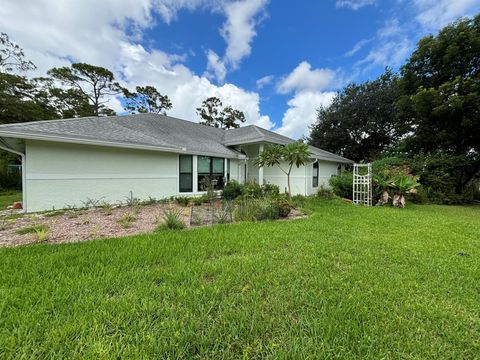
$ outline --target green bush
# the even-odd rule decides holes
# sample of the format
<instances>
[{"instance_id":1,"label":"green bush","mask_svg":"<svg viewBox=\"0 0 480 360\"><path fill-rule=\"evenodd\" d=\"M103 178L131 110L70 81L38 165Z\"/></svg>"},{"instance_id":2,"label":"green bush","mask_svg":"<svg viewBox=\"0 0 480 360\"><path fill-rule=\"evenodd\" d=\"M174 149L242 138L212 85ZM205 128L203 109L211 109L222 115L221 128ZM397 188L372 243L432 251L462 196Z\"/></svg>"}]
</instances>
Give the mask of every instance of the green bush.
<instances>
[{"instance_id":1,"label":"green bush","mask_svg":"<svg viewBox=\"0 0 480 360\"><path fill-rule=\"evenodd\" d=\"M190 202L191 198L187 196L177 196L176 198L175 196L175 201L180 205L185 207L186 205L187 207Z\"/></svg>"},{"instance_id":2,"label":"green bush","mask_svg":"<svg viewBox=\"0 0 480 360\"><path fill-rule=\"evenodd\" d=\"M335 176L330 179L330 184L334 193L339 196L343 198L352 199L353 197L353 174L350 172L344 172L339 175Z\"/></svg>"},{"instance_id":3,"label":"green bush","mask_svg":"<svg viewBox=\"0 0 480 360\"><path fill-rule=\"evenodd\" d=\"M279 195L280 193L279 186L272 184L267 183L262 186L262 190L263 196L270 197L275 197Z\"/></svg>"},{"instance_id":4,"label":"green bush","mask_svg":"<svg viewBox=\"0 0 480 360\"><path fill-rule=\"evenodd\" d=\"M290 213L292 209L292 204L291 206L290 202L283 200L278 200L276 201L278 208L279 212L279 216L282 218L287 218Z\"/></svg>"},{"instance_id":5,"label":"green bush","mask_svg":"<svg viewBox=\"0 0 480 360\"><path fill-rule=\"evenodd\" d=\"M334 195L333 190L322 185L321 185L318 190L317 192L317 196L323 198L330 199L334 197Z\"/></svg>"},{"instance_id":6,"label":"green bush","mask_svg":"<svg viewBox=\"0 0 480 360\"><path fill-rule=\"evenodd\" d=\"M181 230L185 228L186 227L185 223L181 220L181 215L179 211L177 210L167 210L164 215L163 218L163 223L159 225L156 227L155 231L170 230Z\"/></svg>"},{"instance_id":7,"label":"green bush","mask_svg":"<svg viewBox=\"0 0 480 360\"><path fill-rule=\"evenodd\" d=\"M377 160L372 165L374 177L379 174L396 172L398 174L411 174L419 177L420 186L415 194L408 194L407 198L416 203L428 203L451 204L471 203L480 199L480 192L474 186L470 185L468 181L475 173L478 166L478 160L471 159L467 156L440 153L436 154L419 154L411 158L401 157L389 157ZM374 194L378 193L375 185L374 187Z\"/></svg>"},{"instance_id":8,"label":"green bush","mask_svg":"<svg viewBox=\"0 0 480 360\"><path fill-rule=\"evenodd\" d=\"M249 182L243 186L241 195L244 197L257 199L265 197L276 197L280 194L280 190L278 186L273 184L265 184L261 186L254 182Z\"/></svg>"},{"instance_id":9,"label":"green bush","mask_svg":"<svg viewBox=\"0 0 480 360\"><path fill-rule=\"evenodd\" d=\"M24 235L28 234L37 233L42 231L46 232L48 230L48 226L44 224L36 224L31 226L30 226L18 229L17 231L16 229L16 233L20 235Z\"/></svg>"},{"instance_id":10,"label":"green bush","mask_svg":"<svg viewBox=\"0 0 480 360\"><path fill-rule=\"evenodd\" d=\"M8 173L5 171L0 171L0 190L17 190L21 189L21 182L22 184L21 174L17 173Z\"/></svg>"},{"instance_id":11,"label":"green bush","mask_svg":"<svg viewBox=\"0 0 480 360\"><path fill-rule=\"evenodd\" d=\"M280 208L276 200L272 199L263 199L243 198L237 200L235 208L233 212L233 216L235 221L251 221L272 220L280 218Z\"/></svg>"},{"instance_id":12,"label":"green bush","mask_svg":"<svg viewBox=\"0 0 480 360\"><path fill-rule=\"evenodd\" d=\"M222 197L226 200L233 200L242 195L242 191L244 186L238 182L234 180L231 180L226 183L222 192Z\"/></svg>"},{"instance_id":13,"label":"green bush","mask_svg":"<svg viewBox=\"0 0 480 360\"><path fill-rule=\"evenodd\" d=\"M290 201L293 207L298 208L303 207L305 204L307 199L305 196L301 195L296 195L291 197Z\"/></svg>"},{"instance_id":14,"label":"green bush","mask_svg":"<svg viewBox=\"0 0 480 360\"><path fill-rule=\"evenodd\" d=\"M243 187L242 192L242 196L249 198L252 198L257 199L261 197L262 197L262 187L258 184L254 182L247 182Z\"/></svg>"},{"instance_id":15,"label":"green bush","mask_svg":"<svg viewBox=\"0 0 480 360\"><path fill-rule=\"evenodd\" d=\"M209 196L206 194L202 194L204 195L193 197L191 199L192 203L196 206L199 206L205 203L209 202Z\"/></svg>"}]
</instances>

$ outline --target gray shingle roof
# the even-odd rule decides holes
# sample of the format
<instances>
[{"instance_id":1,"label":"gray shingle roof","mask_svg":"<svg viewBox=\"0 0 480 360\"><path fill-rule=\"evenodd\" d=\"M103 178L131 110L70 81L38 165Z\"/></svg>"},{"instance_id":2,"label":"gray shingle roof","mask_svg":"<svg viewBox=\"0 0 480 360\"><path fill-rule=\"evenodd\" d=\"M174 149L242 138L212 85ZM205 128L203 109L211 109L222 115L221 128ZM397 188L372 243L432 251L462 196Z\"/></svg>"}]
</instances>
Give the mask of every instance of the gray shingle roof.
<instances>
[{"instance_id":1,"label":"gray shingle roof","mask_svg":"<svg viewBox=\"0 0 480 360\"><path fill-rule=\"evenodd\" d=\"M265 142L284 145L293 142L295 140L279 134L254 125L244 127L225 131L224 144L229 146L250 143ZM310 150L312 153L314 158L345 163L354 163L351 160L321 149L311 146L310 145Z\"/></svg>"},{"instance_id":2,"label":"gray shingle roof","mask_svg":"<svg viewBox=\"0 0 480 360\"><path fill-rule=\"evenodd\" d=\"M102 117L90 117L41 121L4 125L0 125L0 136L23 138L36 138L54 141L66 140L100 144L109 144L119 146L135 146L176 152L207 155L236 158L242 156L230 146L248 143L265 142L284 144L295 141L286 137L253 125L248 126L237 129L224 130L184 120L156 114L137 114L133 115ZM343 162L350 162L349 160L322 150L310 147L315 157L327 160Z\"/></svg>"}]
</instances>

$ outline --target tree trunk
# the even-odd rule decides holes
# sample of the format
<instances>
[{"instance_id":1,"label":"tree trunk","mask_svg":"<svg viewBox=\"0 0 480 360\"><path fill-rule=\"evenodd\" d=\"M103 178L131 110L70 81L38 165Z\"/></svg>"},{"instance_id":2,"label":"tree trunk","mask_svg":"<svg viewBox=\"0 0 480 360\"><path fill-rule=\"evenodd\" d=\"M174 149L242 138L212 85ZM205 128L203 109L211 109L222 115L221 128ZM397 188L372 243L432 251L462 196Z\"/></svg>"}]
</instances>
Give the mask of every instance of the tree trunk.
<instances>
[{"instance_id":1,"label":"tree trunk","mask_svg":"<svg viewBox=\"0 0 480 360\"><path fill-rule=\"evenodd\" d=\"M287 175L288 189L288 196L291 197L291 193L290 178L290 174Z\"/></svg>"},{"instance_id":2,"label":"tree trunk","mask_svg":"<svg viewBox=\"0 0 480 360\"><path fill-rule=\"evenodd\" d=\"M385 190L384 190L381 195L377 203L376 202L376 206L382 206L388 203L390 197L387 191Z\"/></svg>"},{"instance_id":3,"label":"tree trunk","mask_svg":"<svg viewBox=\"0 0 480 360\"><path fill-rule=\"evenodd\" d=\"M393 198L393 206L401 208L404 208L405 206L405 199L404 195L400 195L396 194Z\"/></svg>"}]
</instances>

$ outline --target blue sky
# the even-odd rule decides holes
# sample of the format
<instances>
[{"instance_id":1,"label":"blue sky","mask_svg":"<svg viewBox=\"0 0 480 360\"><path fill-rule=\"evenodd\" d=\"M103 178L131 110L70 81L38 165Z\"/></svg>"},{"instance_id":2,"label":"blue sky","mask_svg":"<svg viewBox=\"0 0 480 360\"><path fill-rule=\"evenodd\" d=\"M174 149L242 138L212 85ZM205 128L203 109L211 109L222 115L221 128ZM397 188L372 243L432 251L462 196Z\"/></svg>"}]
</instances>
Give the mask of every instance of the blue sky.
<instances>
[{"instance_id":1,"label":"blue sky","mask_svg":"<svg viewBox=\"0 0 480 360\"><path fill-rule=\"evenodd\" d=\"M33 75L43 74L50 67L66 65L71 61L87 62L112 69L125 86L152 85L171 97L174 107L169 114L197 122L195 109L206 96L215 96L245 112L248 122L272 129L289 136L299 137L308 133L308 125L315 121L315 108L328 105L337 90L350 81L359 82L377 77L387 65L397 70L414 48L419 38L433 32L461 16L471 16L480 11L480 0L325 0L321 1L237 0L77 0L61 2L54 0L5 0L0 8L2 27L39 67ZM119 100L113 97L108 104L120 113L122 109Z\"/></svg>"}]
</instances>

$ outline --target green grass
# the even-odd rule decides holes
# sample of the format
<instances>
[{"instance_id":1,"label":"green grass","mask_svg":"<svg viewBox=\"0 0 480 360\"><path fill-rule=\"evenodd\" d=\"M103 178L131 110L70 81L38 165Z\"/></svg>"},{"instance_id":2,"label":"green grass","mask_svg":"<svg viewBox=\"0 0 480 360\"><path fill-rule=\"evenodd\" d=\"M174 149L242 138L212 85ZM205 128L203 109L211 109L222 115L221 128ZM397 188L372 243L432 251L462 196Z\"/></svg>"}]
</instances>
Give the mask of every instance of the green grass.
<instances>
[{"instance_id":1,"label":"green grass","mask_svg":"<svg viewBox=\"0 0 480 360\"><path fill-rule=\"evenodd\" d=\"M14 191L12 190L10 191L6 191L0 192L0 211L6 209L8 205L9 206L13 204L13 202L18 201L22 201L22 193L18 191Z\"/></svg>"},{"instance_id":2,"label":"green grass","mask_svg":"<svg viewBox=\"0 0 480 360\"><path fill-rule=\"evenodd\" d=\"M480 207L406 205L407 209L354 207L336 200L307 203L311 217L302 220L235 224L75 244L55 245L42 244L25 247L0 250L0 358L204 358L419 358L478 358L480 348Z\"/></svg>"}]
</instances>

